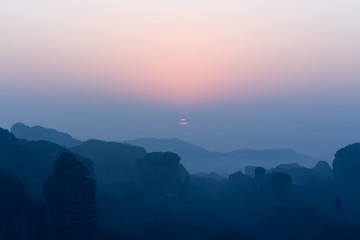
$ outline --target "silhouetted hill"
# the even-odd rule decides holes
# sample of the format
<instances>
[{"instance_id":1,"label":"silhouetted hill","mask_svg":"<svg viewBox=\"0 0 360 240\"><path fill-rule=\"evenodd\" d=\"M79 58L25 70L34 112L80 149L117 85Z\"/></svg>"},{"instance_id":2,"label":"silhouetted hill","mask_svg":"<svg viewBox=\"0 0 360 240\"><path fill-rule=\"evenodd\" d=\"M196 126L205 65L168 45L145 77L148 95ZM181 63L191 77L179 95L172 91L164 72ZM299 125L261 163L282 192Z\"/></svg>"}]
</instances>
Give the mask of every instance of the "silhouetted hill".
<instances>
[{"instance_id":1,"label":"silhouetted hill","mask_svg":"<svg viewBox=\"0 0 360 240\"><path fill-rule=\"evenodd\" d=\"M39 200L43 199L42 186L43 182L52 171L52 167L57 158L64 152L68 151L66 148L50 142L44 141L30 141L17 139L13 134L6 130L0 128L0 168L4 169L22 180L28 192L35 200ZM95 178L94 177L91 160L82 157L78 155L76 155L77 160L85 165L89 170L89 177Z\"/></svg>"},{"instance_id":2,"label":"silhouetted hill","mask_svg":"<svg viewBox=\"0 0 360 240\"><path fill-rule=\"evenodd\" d=\"M312 157L300 154L290 149L255 150L249 149L238 150L227 153L215 152L211 152L203 148L176 138L172 139L140 138L142 139L129 140L125 141L131 144L143 147L149 152L160 151L169 151L177 153L181 158L184 165L190 173L203 172L210 172L214 171L221 174L228 175L233 172L234 169L244 169L245 166L261 166L267 168L273 168L278 165L284 163L296 163L302 166L308 167L312 167L319 161Z\"/></svg>"},{"instance_id":3,"label":"silhouetted hill","mask_svg":"<svg viewBox=\"0 0 360 240\"><path fill-rule=\"evenodd\" d=\"M298 153L291 149L278 149L260 150L245 149L241 150L238 150L225 154L226 157L233 159L245 159L251 163L258 162L263 163L258 166L268 167L270 165L274 166L285 163L294 163L298 164L302 166L312 167L318 162L315 158Z\"/></svg>"},{"instance_id":4,"label":"silhouetted hill","mask_svg":"<svg viewBox=\"0 0 360 240\"><path fill-rule=\"evenodd\" d=\"M315 172L327 174L332 174L332 169L329 164L330 163L328 163L324 161L321 161L319 162L315 165L313 169Z\"/></svg>"},{"instance_id":5,"label":"silhouetted hill","mask_svg":"<svg viewBox=\"0 0 360 240\"><path fill-rule=\"evenodd\" d=\"M238 150L227 153L215 152L211 152L203 148L176 138L171 139L141 138L139 139L129 140L125 143L145 148L149 152L164 152L168 151L176 153L180 156L184 165L190 173L207 172L216 172L223 175L228 175L232 173L234 169L244 169L245 166L261 166L267 168L273 168L278 165L284 163L296 163L302 166L313 167L318 160L308 156L300 154L290 149L257 150L247 149ZM138 158L136 153L130 151L128 156L127 153L129 146L119 144L94 140L89 141L84 145L80 146L81 142L73 138L68 134L59 132L56 130L44 128L39 126L33 127L29 127L21 123L17 123L12 127L12 131L18 138L22 138L30 140L44 140L56 143L63 146L73 148L73 151L78 153L83 156L93 159L98 159L97 162L103 162L104 158L116 165L124 163L129 159L134 158ZM101 174L101 165L99 165L96 170Z\"/></svg>"},{"instance_id":6,"label":"silhouetted hill","mask_svg":"<svg viewBox=\"0 0 360 240\"><path fill-rule=\"evenodd\" d=\"M333 170L328 163L324 161L319 161L312 170L319 176L320 176L324 179L333 179Z\"/></svg>"},{"instance_id":7,"label":"silhouetted hill","mask_svg":"<svg viewBox=\"0 0 360 240\"><path fill-rule=\"evenodd\" d=\"M124 141L130 144L140 146L144 148L149 152L161 152L168 151L173 152L179 154L181 158L197 156L198 158L211 157L211 152L203 148L193 144L189 143L177 138L169 139L146 138L140 138L138 139Z\"/></svg>"},{"instance_id":8,"label":"silhouetted hill","mask_svg":"<svg viewBox=\"0 0 360 240\"><path fill-rule=\"evenodd\" d=\"M63 233L66 239L81 239L85 240L96 239L97 226L96 222L96 188L95 181L87 177L88 169L83 164L78 161L74 155L68 152L64 152L55 162L52 172L45 182L43 188L46 199L49 212L49 219L51 230L57 233Z\"/></svg>"},{"instance_id":9,"label":"silhouetted hill","mask_svg":"<svg viewBox=\"0 0 360 240\"><path fill-rule=\"evenodd\" d=\"M277 172L282 171L289 171L293 169L302 168L299 164L294 163L291 163L287 164L281 164L276 167L277 168L269 169L268 172L277 171Z\"/></svg>"},{"instance_id":10,"label":"silhouetted hill","mask_svg":"<svg viewBox=\"0 0 360 240\"><path fill-rule=\"evenodd\" d=\"M343 191L345 189L351 191L355 190L360 193L360 173L359 175L360 167L360 143L354 143L341 149L336 152L334 162L333 160L334 178L341 187Z\"/></svg>"},{"instance_id":11,"label":"silhouetted hill","mask_svg":"<svg viewBox=\"0 0 360 240\"><path fill-rule=\"evenodd\" d=\"M22 123L17 123L12 126L11 131L17 138L22 139L26 139L32 141L44 140L55 143L62 146L67 147L73 147L81 144L81 141L73 138L72 136L66 133L60 132L54 129L45 128L40 126L38 126L30 127Z\"/></svg>"},{"instance_id":12,"label":"silhouetted hill","mask_svg":"<svg viewBox=\"0 0 360 240\"><path fill-rule=\"evenodd\" d=\"M92 159L97 179L100 192L106 192L113 191L113 187L119 189L119 183L132 180L133 166L136 160L145 156L146 152L144 148L127 144L115 142L108 142L97 140L89 140L84 142L80 145L70 149L73 152L85 157Z\"/></svg>"},{"instance_id":13,"label":"silhouetted hill","mask_svg":"<svg viewBox=\"0 0 360 240\"><path fill-rule=\"evenodd\" d=\"M188 183L189 175L185 168L180 163L180 159L178 155L174 153L170 152L153 152L147 154L143 157L137 160L135 164L135 175L136 183L139 189L144 193L150 193L150 195L165 196L169 196L173 197L181 193L184 189Z\"/></svg>"},{"instance_id":14,"label":"silhouetted hill","mask_svg":"<svg viewBox=\"0 0 360 240\"><path fill-rule=\"evenodd\" d=\"M72 151L82 155L83 156L95 159L99 159L99 161L109 161L114 163L125 162L132 163L139 158L145 156L146 152L144 148L127 144L115 142L109 142L98 140L89 140L82 143L81 145L71 148Z\"/></svg>"},{"instance_id":15,"label":"silhouetted hill","mask_svg":"<svg viewBox=\"0 0 360 240\"><path fill-rule=\"evenodd\" d=\"M149 151L159 151L147 153L144 148L123 143L90 140L69 149L48 141L31 141L16 138L11 132L0 128L0 239L45 240L59 239L142 240L178 239L185 240L230 240L234 239L285 240L341 240L360 240L360 187L360 143L352 144L338 151L333 162L335 177L329 164L289 150L239 150L227 153L211 152L178 139L156 140L153 146L150 138L136 144L145 144ZM186 167L195 171L203 173L188 174ZM219 172L232 174L227 178L222 177ZM97 175L95 180L92 163L92 158ZM248 164L244 172L242 168Z\"/></svg>"},{"instance_id":16,"label":"silhouetted hill","mask_svg":"<svg viewBox=\"0 0 360 240\"><path fill-rule=\"evenodd\" d=\"M34 210L36 207L33 201L28 194L21 180L10 173L1 169L0 170L0 239L37 239L35 233L39 230L40 222L39 213L34 214ZM24 238L25 235L29 238Z\"/></svg>"},{"instance_id":17,"label":"silhouetted hill","mask_svg":"<svg viewBox=\"0 0 360 240\"><path fill-rule=\"evenodd\" d=\"M333 179L332 174L332 170L330 166L327 162L321 161L320 160L313 168L309 168L303 167L295 163L287 164L281 164L278 166L274 168L270 169L267 170L267 173L280 172L288 173L292 178L294 184L305 184L305 183L317 180L331 180Z\"/></svg>"}]
</instances>

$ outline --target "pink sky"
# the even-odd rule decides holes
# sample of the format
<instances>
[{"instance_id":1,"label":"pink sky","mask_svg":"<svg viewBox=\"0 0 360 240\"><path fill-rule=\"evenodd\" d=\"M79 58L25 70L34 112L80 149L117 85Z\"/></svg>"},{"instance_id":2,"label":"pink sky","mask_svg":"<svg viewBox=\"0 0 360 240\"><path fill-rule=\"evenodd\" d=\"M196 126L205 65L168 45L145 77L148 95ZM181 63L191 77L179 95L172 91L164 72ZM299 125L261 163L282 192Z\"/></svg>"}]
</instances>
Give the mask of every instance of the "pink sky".
<instances>
[{"instance_id":1,"label":"pink sky","mask_svg":"<svg viewBox=\"0 0 360 240\"><path fill-rule=\"evenodd\" d=\"M242 148L290 148L328 160L332 158L334 152L345 145L359 140L359 130L360 114L358 110L360 82L360 0L303 0L299 1L277 0L64 0L0 0L0 106L1 112L0 127L9 127L16 122L21 121L30 125L41 125L65 131L83 139L94 138L117 140L151 136L165 138L178 137L213 150L227 151ZM181 118L187 118L188 125L178 126Z\"/></svg>"},{"instance_id":2,"label":"pink sky","mask_svg":"<svg viewBox=\"0 0 360 240\"><path fill-rule=\"evenodd\" d=\"M48 91L60 91L75 87L76 91L115 97L119 95L138 101L190 106L230 101L239 101L250 98L260 98L265 95L276 95L291 91L305 91L310 88L336 87L344 83L356 85L354 80L346 77L359 74L360 50L360 28L359 1L342 1L308 0L289 3L280 0L266 1L216 1L212 0L184 1L81 1L34 1L4 0L0 8L0 29L2 34L0 42L0 60L2 73L10 77L1 80L3 84L26 88L40 86Z\"/></svg>"}]
</instances>

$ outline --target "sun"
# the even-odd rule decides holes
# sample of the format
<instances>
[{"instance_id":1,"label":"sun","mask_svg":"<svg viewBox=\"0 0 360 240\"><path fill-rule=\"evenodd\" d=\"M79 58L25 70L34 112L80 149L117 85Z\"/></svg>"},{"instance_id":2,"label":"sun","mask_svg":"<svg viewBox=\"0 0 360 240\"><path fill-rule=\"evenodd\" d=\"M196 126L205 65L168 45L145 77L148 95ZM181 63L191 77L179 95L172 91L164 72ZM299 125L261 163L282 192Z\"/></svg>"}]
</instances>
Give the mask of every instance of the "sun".
<instances>
[{"instance_id":1,"label":"sun","mask_svg":"<svg viewBox=\"0 0 360 240\"><path fill-rule=\"evenodd\" d=\"M181 120L180 118L179 125L182 126L187 126L188 124L187 119L186 118L182 118Z\"/></svg>"}]
</instances>

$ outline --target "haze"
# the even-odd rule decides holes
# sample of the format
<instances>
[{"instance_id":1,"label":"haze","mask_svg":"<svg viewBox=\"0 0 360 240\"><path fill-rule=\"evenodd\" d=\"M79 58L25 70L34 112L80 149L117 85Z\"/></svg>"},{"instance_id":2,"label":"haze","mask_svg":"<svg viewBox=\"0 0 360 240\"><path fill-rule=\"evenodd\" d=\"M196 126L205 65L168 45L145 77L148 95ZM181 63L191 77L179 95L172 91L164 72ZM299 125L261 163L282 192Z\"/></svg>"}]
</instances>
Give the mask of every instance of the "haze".
<instances>
[{"instance_id":1,"label":"haze","mask_svg":"<svg viewBox=\"0 0 360 240\"><path fill-rule=\"evenodd\" d=\"M84 1L31 1L3 0L0 4L0 104L1 111L0 126L8 129L14 122L23 122L29 125L41 125L67 132L81 139L94 138L109 140L122 140L143 137L173 138L177 137L213 150L226 151L241 148L269 149L274 148L288 148L326 160L332 160L335 151L351 142L359 141L360 131L360 114L358 110L360 82L360 1L308 0L295 2L275 0L245 1L189 1ZM188 125L180 126L179 120L187 118Z\"/></svg>"}]
</instances>

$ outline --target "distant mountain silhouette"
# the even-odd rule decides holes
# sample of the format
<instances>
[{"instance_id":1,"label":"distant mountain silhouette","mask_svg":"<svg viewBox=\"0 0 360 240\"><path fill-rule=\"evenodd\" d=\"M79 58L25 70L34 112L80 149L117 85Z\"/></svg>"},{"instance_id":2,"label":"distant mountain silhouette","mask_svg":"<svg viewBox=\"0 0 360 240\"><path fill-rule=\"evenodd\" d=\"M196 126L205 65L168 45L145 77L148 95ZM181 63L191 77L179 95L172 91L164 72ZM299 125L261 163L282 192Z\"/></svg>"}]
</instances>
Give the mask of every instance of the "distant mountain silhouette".
<instances>
[{"instance_id":1,"label":"distant mountain silhouette","mask_svg":"<svg viewBox=\"0 0 360 240\"><path fill-rule=\"evenodd\" d=\"M313 169L316 172L326 174L332 174L332 169L329 164L330 163L323 161L321 161L317 163Z\"/></svg>"},{"instance_id":2,"label":"distant mountain silhouette","mask_svg":"<svg viewBox=\"0 0 360 240\"><path fill-rule=\"evenodd\" d=\"M294 169L303 168L298 164L294 163L290 163L288 164L281 164L277 166L277 167L273 169L269 169L268 172L277 171L277 172L282 171L290 171Z\"/></svg>"},{"instance_id":3,"label":"distant mountain silhouette","mask_svg":"<svg viewBox=\"0 0 360 240\"><path fill-rule=\"evenodd\" d=\"M148 138L140 138L138 139L124 141L130 144L140 146L144 148L149 152L154 152L169 151L174 152L178 154L183 158L196 156L200 158L211 157L212 153L205 149L196 145L189 143L177 138L168 139Z\"/></svg>"},{"instance_id":4,"label":"distant mountain silhouette","mask_svg":"<svg viewBox=\"0 0 360 240\"><path fill-rule=\"evenodd\" d=\"M144 148L127 144L115 142L110 142L98 140L89 140L84 142L80 145L70 149L73 151L83 156L94 159L94 160L98 159L101 161L108 161L110 165L110 163L127 162L128 164L132 163L139 158L145 156L146 152Z\"/></svg>"},{"instance_id":5,"label":"distant mountain silhouette","mask_svg":"<svg viewBox=\"0 0 360 240\"><path fill-rule=\"evenodd\" d=\"M289 149L254 150L250 149L246 149L238 150L227 153L215 152L211 152L203 148L176 138L172 139L140 138L141 139L127 140L126 143L143 147L149 152L164 151L169 151L177 153L181 158L184 165L190 173L203 172L210 172L214 171L221 174L228 175L234 172L233 169L240 169L246 166L261 166L267 168L273 168L282 163L296 163L299 165L307 167L313 167L319 160L312 157L301 154Z\"/></svg>"},{"instance_id":6,"label":"distant mountain silhouette","mask_svg":"<svg viewBox=\"0 0 360 240\"><path fill-rule=\"evenodd\" d=\"M81 141L74 138L70 135L66 133L60 132L54 129L45 128L40 126L38 126L30 127L22 123L17 123L12 126L11 131L16 137L20 139L24 139L32 141L44 140L55 143L62 146L67 147L67 148L76 146L81 144Z\"/></svg>"},{"instance_id":7,"label":"distant mountain silhouette","mask_svg":"<svg viewBox=\"0 0 360 240\"><path fill-rule=\"evenodd\" d=\"M31 141L18 139L11 133L7 130L0 128L0 168L4 169L20 179L24 184L30 196L36 200L40 200L44 197L42 191L42 183L52 171L52 167L57 158L64 152L68 151L65 147L46 141ZM76 155L77 160L85 165L89 171L89 177L95 178L92 167L92 161L83 157Z\"/></svg>"},{"instance_id":8,"label":"distant mountain silhouette","mask_svg":"<svg viewBox=\"0 0 360 240\"><path fill-rule=\"evenodd\" d=\"M97 177L97 181L100 193L107 192L115 192L120 193L120 191L114 191L114 189L120 189L119 185L122 182L131 180L133 172L133 165L137 159L144 157L147 153L144 148L127 144L115 142L109 142L97 140L89 140L84 142L80 145L69 149L73 152L85 157L93 160L95 172Z\"/></svg>"},{"instance_id":9,"label":"distant mountain silhouette","mask_svg":"<svg viewBox=\"0 0 360 240\"><path fill-rule=\"evenodd\" d=\"M330 166L328 162L323 161L319 161L312 170L319 176L320 176L324 179L333 179L333 170Z\"/></svg>"},{"instance_id":10,"label":"distant mountain silhouette","mask_svg":"<svg viewBox=\"0 0 360 240\"><path fill-rule=\"evenodd\" d=\"M124 141L125 143L144 148L148 152L166 152L168 151L176 153L180 156L182 163L190 173L211 172L216 172L223 175L227 175L232 174L234 169L243 169L247 166L261 166L268 169L273 168L280 164L295 163L305 167L313 167L318 161L317 159L304 155L298 153L290 149L281 149L261 150L243 149L225 153L209 151L199 146L189 143L177 138L169 139L145 138ZM17 138L21 138L29 140L44 140L58 144L73 149L73 151L83 156L90 158L99 163L101 159L107 158L107 160L122 159L121 162L126 161L126 145L120 145L120 143L113 143L94 140L88 141L85 145L81 145L81 141L74 139L69 134L60 132L56 130L44 128L39 126L33 127L29 127L21 123L16 123L11 130ZM101 166L97 167L100 173Z\"/></svg>"},{"instance_id":11,"label":"distant mountain silhouette","mask_svg":"<svg viewBox=\"0 0 360 240\"><path fill-rule=\"evenodd\" d=\"M267 173L272 173L281 172L289 174L292 178L294 184L305 184L305 183L317 180L332 180L333 178L333 172L330 166L327 162L321 161L320 160L313 168L309 168L303 167L295 163L285 164L281 164L278 166L274 168L270 169L267 170Z\"/></svg>"},{"instance_id":12,"label":"distant mountain silhouette","mask_svg":"<svg viewBox=\"0 0 360 240\"><path fill-rule=\"evenodd\" d=\"M147 154L143 157L137 160L135 164L135 175L136 183L141 192L155 196L169 196L173 197L177 195L182 192L188 183L189 175L185 168L184 168L180 162L181 160L177 154L170 152L153 152Z\"/></svg>"},{"instance_id":13,"label":"distant mountain silhouette","mask_svg":"<svg viewBox=\"0 0 360 240\"><path fill-rule=\"evenodd\" d=\"M7 130L0 129L0 240L11 240L94 240L168 240L230 240L234 239L265 240L315 240L319 239L334 240L360 240L360 143L352 144L336 152L332 170L329 164L297 153L291 150L239 150L228 153L211 152L178 139L158 139L153 146L151 139L146 139L147 149L124 143L90 140L71 148L67 148L48 141L30 141L17 138ZM221 173L231 172L228 178L209 170L218 168ZM196 171L203 173L189 174L186 168Z\"/></svg>"}]
</instances>

